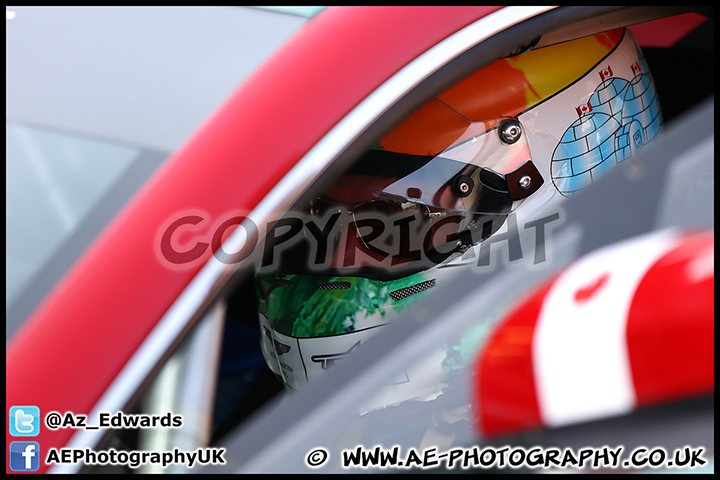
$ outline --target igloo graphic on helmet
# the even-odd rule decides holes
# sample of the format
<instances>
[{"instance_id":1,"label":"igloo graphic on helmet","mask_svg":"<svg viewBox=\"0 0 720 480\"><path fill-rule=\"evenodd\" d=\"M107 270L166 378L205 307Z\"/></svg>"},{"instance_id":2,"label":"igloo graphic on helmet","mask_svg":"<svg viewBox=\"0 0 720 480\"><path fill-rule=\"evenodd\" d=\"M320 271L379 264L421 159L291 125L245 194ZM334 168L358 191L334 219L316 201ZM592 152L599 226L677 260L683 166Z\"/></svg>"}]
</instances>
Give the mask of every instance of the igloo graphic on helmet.
<instances>
[{"instance_id":1,"label":"igloo graphic on helmet","mask_svg":"<svg viewBox=\"0 0 720 480\"><path fill-rule=\"evenodd\" d=\"M657 136L662 127L662 116L656 90L644 61L639 60L631 65L631 71L635 75L631 80L615 77L611 65L600 71L602 82L592 94L587 104L577 108L579 119L572 123L563 135L553 154L552 163L552 179L558 190L565 196L570 196L596 181L632 155Z\"/></svg>"},{"instance_id":2,"label":"igloo graphic on helmet","mask_svg":"<svg viewBox=\"0 0 720 480\"><path fill-rule=\"evenodd\" d=\"M628 29L619 29L539 48L495 61L473 73L427 102L381 139L323 192L299 207L305 225L316 225L307 240L324 239L323 248L310 248L300 242L261 268L256 276L263 353L270 368L290 390L299 388L338 362L349 361L353 353L405 309L434 290L458 269L442 268L464 262L490 236L541 207L563 201L656 137L662 122L658 103L650 74ZM429 352L426 361L388 386L367 409L378 408L407 400L430 400L443 393L448 376L464 364L457 345L449 345L439 352Z\"/></svg>"}]
</instances>

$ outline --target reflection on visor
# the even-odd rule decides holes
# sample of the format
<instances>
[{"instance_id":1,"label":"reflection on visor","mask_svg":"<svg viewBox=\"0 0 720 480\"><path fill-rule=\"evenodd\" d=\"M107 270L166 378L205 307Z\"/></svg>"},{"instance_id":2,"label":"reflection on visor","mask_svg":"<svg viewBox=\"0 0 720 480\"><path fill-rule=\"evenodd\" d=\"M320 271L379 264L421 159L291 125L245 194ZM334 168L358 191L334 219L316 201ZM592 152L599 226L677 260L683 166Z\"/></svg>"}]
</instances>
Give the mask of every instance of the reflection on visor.
<instances>
[{"instance_id":1,"label":"reflection on visor","mask_svg":"<svg viewBox=\"0 0 720 480\"><path fill-rule=\"evenodd\" d=\"M441 157L421 157L383 151L372 151L363 158L358 166L340 178L327 195L328 199L349 205L363 203L373 199L382 199L394 201L399 204L410 202L427 206L433 211L486 214L506 213L512 210L512 201L505 178L489 169ZM395 165L390 170L386 165Z\"/></svg>"},{"instance_id":2,"label":"reflection on visor","mask_svg":"<svg viewBox=\"0 0 720 480\"><path fill-rule=\"evenodd\" d=\"M507 176L531 161L526 135L522 135L522 126L514 119L497 119L492 122L476 122L454 143L437 155L415 155L383 150L372 150L363 157L341 178L329 195L330 199L348 204L356 204L376 198L395 200L400 203L410 201L436 209L455 212L481 214L505 214L513 210L513 201L525 198L528 194L518 195L514 184L509 186ZM527 177L522 184L524 189L534 182L536 187L543 183L538 172L533 168L535 178ZM515 126L516 136L509 141L503 126L510 124Z\"/></svg>"},{"instance_id":3,"label":"reflection on visor","mask_svg":"<svg viewBox=\"0 0 720 480\"><path fill-rule=\"evenodd\" d=\"M503 223L510 208L510 201L498 206L498 213L489 214L432 208L419 203L379 199L361 203L349 208L319 197L310 202L310 215L319 219L338 217L336 234L345 233L334 237L343 256L344 268L356 263L356 249L352 239L358 240L361 247L359 251L370 256L380 263L389 261L390 268L413 261L416 267L421 267L421 261L429 261L425 268L442 262L455 251L464 249L479 242L498 230ZM509 197L505 191L501 198ZM322 224L326 224L327 220L318 220Z\"/></svg>"},{"instance_id":4,"label":"reflection on visor","mask_svg":"<svg viewBox=\"0 0 720 480\"><path fill-rule=\"evenodd\" d=\"M430 208L425 205L409 202L400 202L381 199L360 203L349 209L344 209L337 204L321 197L312 200L310 204L310 214L324 217L338 213L344 215L349 223L341 226L341 230L347 227L351 229L350 233L358 237L368 252L387 257L389 253L377 246L381 244L391 248L398 241L393 241L392 234L386 235L394 229L387 227L400 226L398 234L406 236L400 242L409 246L410 232L421 235L432 233L433 219L447 216L445 212L432 212ZM419 256L410 255L411 259L417 260ZM378 238L380 243L374 243Z\"/></svg>"},{"instance_id":5,"label":"reflection on visor","mask_svg":"<svg viewBox=\"0 0 720 480\"><path fill-rule=\"evenodd\" d=\"M490 122L477 122L460 138L438 155L415 155L373 148L361 158L322 195L311 200L300 212L311 216L298 224L304 233L313 269L326 268L346 275L348 269L361 269L364 275L376 278L398 277L400 268L410 272L419 271L439 264L477 244L496 232L520 201L533 193L544 182L529 158L529 150L519 122L513 118L496 119L493 128L487 128ZM302 255L299 247L294 254L287 254L296 274L305 271L299 264Z\"/></svg>"}]
</instances>

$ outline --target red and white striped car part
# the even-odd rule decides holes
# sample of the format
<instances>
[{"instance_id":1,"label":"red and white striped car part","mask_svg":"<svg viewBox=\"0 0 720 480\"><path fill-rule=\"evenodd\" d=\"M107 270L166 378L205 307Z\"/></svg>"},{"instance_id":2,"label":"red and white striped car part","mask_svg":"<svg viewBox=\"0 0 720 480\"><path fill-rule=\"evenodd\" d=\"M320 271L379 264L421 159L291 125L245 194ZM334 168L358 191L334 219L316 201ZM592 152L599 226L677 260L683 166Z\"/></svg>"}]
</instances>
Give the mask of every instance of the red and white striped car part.
<instances>
[{"instance_id":1,"label":"red and white striped car part","mask_svg":"<svg viewBox=\"0 0 720 480\"><path fill-rule=\"evenodd\" d=\"M558 427L625 414L640 407L714 392L714 229L692 232L663 231L641 236L600 249L578 260L526 299L500 323L476 361L476 378L473 392L477 426L483 436L488 437L544 427Z\"/></svg>"}]
</instances>

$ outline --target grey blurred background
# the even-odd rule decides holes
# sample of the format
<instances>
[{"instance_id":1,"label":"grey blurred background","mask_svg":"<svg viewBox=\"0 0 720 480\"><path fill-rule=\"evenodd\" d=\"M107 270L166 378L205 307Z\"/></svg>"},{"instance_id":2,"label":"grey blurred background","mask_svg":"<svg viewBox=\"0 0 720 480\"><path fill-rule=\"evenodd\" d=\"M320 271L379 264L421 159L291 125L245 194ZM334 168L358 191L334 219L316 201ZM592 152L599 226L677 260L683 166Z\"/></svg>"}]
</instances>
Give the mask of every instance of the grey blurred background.
<instances>
[{"instance_id":1,"label":"grey blurred background","mask_svg":"<svg viewBox=\"0 0 720 480\"><path fill-rule=\"evenodd\" d=\"M320 10L312 7L7 7L6 12L6 343L14 331L130 197L173 151L182 145L261 62Z\"/></svg>"}]
</instances>

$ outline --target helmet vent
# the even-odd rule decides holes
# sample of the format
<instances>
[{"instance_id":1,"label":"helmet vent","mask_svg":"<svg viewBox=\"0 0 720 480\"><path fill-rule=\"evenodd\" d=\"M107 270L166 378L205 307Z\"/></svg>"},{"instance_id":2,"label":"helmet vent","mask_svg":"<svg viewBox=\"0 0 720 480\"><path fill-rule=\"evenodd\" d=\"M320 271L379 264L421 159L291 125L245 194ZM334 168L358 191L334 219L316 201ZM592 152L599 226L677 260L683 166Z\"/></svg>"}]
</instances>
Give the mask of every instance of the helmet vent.
<instances>
[{"instance_id":1,"label":"helmet vent","mask_svg":"<svg viewBox=\"0 0 720 480\"><path fill-rule=\"evenodd\" d=\"M398 290L392 291L389 295L391 299L397 302L406 298L434 287L435 285L435 279L433 279L428 281Z\"/></svg>"},{"instance_id":2,"label":"helmet vent","mask_svg":"<svg viewBox=\"0 0 720 480\"><path fill-rule=\"evenodd\" d=\"M317 283L320 290L347 290L351 288L351 282L331 282L321 281Z\"/></svg>"},{"instance_id":3,"label":"helmet vent","mask_svg":"<svg viewBox=\"0 0 720 480\"><path fill-rule=\"evenodd\" d=\"M276 287L279 288L284 288L282 289L288 288L292 285L292 281L291 280L283 279L277 279L276 283Z\"/></svg>"}]
</instances>

